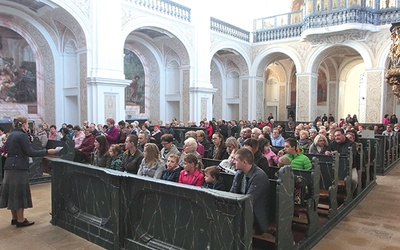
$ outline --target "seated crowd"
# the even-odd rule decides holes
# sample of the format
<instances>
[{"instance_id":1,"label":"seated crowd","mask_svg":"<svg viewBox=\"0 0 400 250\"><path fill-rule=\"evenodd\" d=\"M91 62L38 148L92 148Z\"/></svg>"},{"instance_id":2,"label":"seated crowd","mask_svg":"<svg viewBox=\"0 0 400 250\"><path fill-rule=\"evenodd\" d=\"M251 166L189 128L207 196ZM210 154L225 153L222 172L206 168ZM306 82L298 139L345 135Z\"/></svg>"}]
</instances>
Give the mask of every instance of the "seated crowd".
<instances>
[{"instance_id":1,"label":"seated crowd","mask_svg":"<svg viewBox=\"0 0 400 250\"><path fill-rule=\"evenodd\" d=\"M266 121L233 121L226 122L221 119L209 121L205 119L198 126L203 129L186 131L182 149L177 149L174 128L180 124L175 120L166 123L165 128L161 128L161 122L153 125L147 120L140 127L138 122L127 123L121 120L116 126L114 118L107 118L106 125L84 122L83 126L64 124L58 132L56 125L41 124L37 127L35 132L44 148L49 140L63 140L72 139L75 143L75 156L74 161L144 176L191 185L243 194L251 194L255 202L254 207L255 228L257 233L264 233L266 226L266 215L264 209L267 202L265 194L269 189L270 168L288 165L295 169L311 169L312 165L305 153L330 155L333 151L337 151L341 154L346 154L349 146L357 153L357 135L365 129L375 130L378 134L379 128L364 127L356 122L338 123L331 119L322 119L318 117L314 123L301 123L296 126L292 120L287 125L275 124L272 116ZM382 134L393 135L399 131L400 124L387 124ZM231 187L225 187L220 172L235 174ZM203 167L202 158L221 161L218 166ZM3 149L6 142L4 131L0 127L0 135L1 139L0 149ZM196 123L188 122L187 127L196 127ZM357 186L357 180L353 180L353 184ZM360 167L355 164L355 170Z\"/></svg>"}]
</instances>

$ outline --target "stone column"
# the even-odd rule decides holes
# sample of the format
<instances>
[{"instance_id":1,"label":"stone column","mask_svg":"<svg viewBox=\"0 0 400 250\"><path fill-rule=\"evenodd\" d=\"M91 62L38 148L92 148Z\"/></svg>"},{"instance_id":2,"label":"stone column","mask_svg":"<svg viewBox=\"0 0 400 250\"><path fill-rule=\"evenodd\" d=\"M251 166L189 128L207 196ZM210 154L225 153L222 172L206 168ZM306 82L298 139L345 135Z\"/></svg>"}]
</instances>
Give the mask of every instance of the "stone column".
<instances>
[{"instance_id":1,"label":"stone column","mask_svg":"<svg viewBox=\"0 0 400 250\"><path fill-rule=\"evenodd\" d=\"M190 120L198 123L205 117L210 120L212 117L212 99L213 95L216 91L210 82L210 64L211 60L210 55L210 16L208 8L204 8L209 1L193 1L192 3L193 7L191 12L192 22L195 28L194 32L193 49L196 61L192 62L190 93ZM184 117L186 116L184 112Z\"/></svg>"},{"instance_id":2,"label":"stone column","mask_svg":"<svg viewBox=\"0 0 400 250\"><path fill-rule=\"evenodd\" d=\"M334 117L338 117L337 102L338 98L337 97L337 91L338 87L337 81L332 81L328 83L328 96L327 101L328 109L328 113L333 115Z\"/></svg>"},{"instance_id":3,"label":"stone column","mask_svg":"<svg viewBox=\"0 0 400 250\"><path fill-rule=\"evenodd\" d=\"M251 120L255 119L257 120L261 118L262 119L264 115L264 79L261 77L245 77L241 79L242 85L242 91L241 101L242 111L247 108L248 112L247 115L247 119Z\"/></svg>"},{"instance_id":4,"label":"stone column","mask_svg":"<svg viewBox=\"0 0 400 250\"><path fill-rule=\"evenodd\" d=\"M121 120L125 120L125 88L130 83L125 78L123 71L124 67L123 52L121 46L121 18L110 18L112 17L121 17L121 1L116 1L111 4L107 1L92 1L91 15L90 15L93 28L93 35L90 46L92 49L88 63L87 94L87 120L98 123L104 123L106 118L111 117L117 121Z\"/></svg>"},{"instance_id":5,"label":"stone column","mask_svg":"<svg viewBox=\"0 0 400 250\"><path fill-rule=\"evenodd\" d=\"M387 102L386 91L386 86L384 86L384 70L382 69L371 69L365 70L366 92L366 110L365 123L378 123L382 122L382 120L384 113L384 108ZM391 98L393 102L393 97L391 97Z\"/></svg>"},{"instance_id":6,"label":"stone column","mask_svg":"<svg viewBox=\"0 0 400 250\"><path fill-rule=\"evenodd\" d=\"M318 75L315 73L298 73L297 76L296 102L296 121L304 122L309 121L314 121L317 115L317 83Z\"/></svg>"}]
</instances>

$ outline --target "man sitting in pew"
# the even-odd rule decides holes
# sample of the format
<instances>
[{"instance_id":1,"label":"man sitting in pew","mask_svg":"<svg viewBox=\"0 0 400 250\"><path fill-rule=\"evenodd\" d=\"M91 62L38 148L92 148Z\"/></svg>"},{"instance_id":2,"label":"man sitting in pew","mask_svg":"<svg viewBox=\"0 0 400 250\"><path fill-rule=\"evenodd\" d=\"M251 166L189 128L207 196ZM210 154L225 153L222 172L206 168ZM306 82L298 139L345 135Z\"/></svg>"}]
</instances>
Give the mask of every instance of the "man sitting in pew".
<instances>
[{"instance_id":1,"label":"man sitting in pew","mask_svg":"<svg viewBox=\"0 0 400 250\"><path fill-rule=\"evenodd\" d=\"M237 151L234 157L234 162L238 171L235 176L231 187L230 192L242 194L250 194L252 197L255 234L259 235L264 233L267 229L268 224L267 213L268 215L267 197L269 193L269 180L265 172L254 164L254 155L249 149L243 148Z\"/></svg>"},{"instance_id":2,"label":"man sitting in pew","mask_svg":"<svg viewBox=\"0 0 400 250\"><path fill-rule=\"evenodd\" d=\"M336 128L334 132L334 141L331 142L328 146L327 151L326 149L325 155L332 155L334 151L336 151L341 155L346 155L348 152L348 147L352 147L353 148L353 152L356 152L356 150L354 142L353 142L347 138L345 133L343 129L341 128Z\"/></svg>"},{"instance_id":3,"label":"man sitting in pew","mask_svg":"<svg viewBox=\"0 0 400 250\"><path fill-rule=\"evenodd\" d=\"M292 138L289 138L285 140L285 142L284 149L280 150L278 153L279 156L285 156L290 159L290 164L293 169L308 170L312 168L312 165L310 159L305 155L301 149L297 148L297 143L296 139Z\"/></svg>"},{"instance_id":4,"label":"man sitting in pew","mask_svg":"<svg viewBox=\"0 0 400 250\"><path fill-rule=\"evenodd\" d=\"M338 152L340 156L346 156L348 153L348 148L350 147L352 148L353 156L352 183L352 190L354 190L358 183L358 179L357 168L359 168L359 160L357 160L358 156L356 146L356 144L352 141L346 137L346 134L342 128L337 128L334 132L334 141L332 141L328 146L328 150L324 153L327 155L332 155L334 151ZM354 137L356 136L355 134Z\"/></svg>"}]
</instances>

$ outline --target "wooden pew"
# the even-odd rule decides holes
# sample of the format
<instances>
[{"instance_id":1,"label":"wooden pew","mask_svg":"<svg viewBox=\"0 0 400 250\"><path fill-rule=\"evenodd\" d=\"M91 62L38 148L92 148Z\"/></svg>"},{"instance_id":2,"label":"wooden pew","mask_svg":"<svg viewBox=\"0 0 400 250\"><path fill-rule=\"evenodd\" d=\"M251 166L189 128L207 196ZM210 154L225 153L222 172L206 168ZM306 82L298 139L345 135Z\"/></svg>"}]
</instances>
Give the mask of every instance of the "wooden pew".
<instances>
[{"instance_id":1,"label":"wooden pew","mask_svg":"<svg viewBox=\"0 0 400 250\"><path fill-rule=\"evenodd\" d=\"M356 157L357 162L354 162L353 165L355 164L359 164L359 169L357 170L357 174L358 184L355 190L355 195L359 195L361 193L362 189L362 172L365 164L364 153L364 147L362 143L360 141L358 144L358 151Z\"/></svg>"},{"instance_id":2,"label":"wooden pew","mask_svg":"<svg viewBox=\"0 0 400 250\"><path fill-rule=\"evenodd\" d=\"M386 146L387 148L386 140L385 136L379 135L375 135L375 138L378 139L378 157L376 161L376 170L377 174L383 175L385 173L386 163L385 158L386 160Z\"/></svg>"},{"instance_id":3,"label":"wooden pew","mask_svg":"<svg viewBox=\"0 0 400 250\"><path fill-rule=\"evenodd\" d=\"M319 219L317 207L319 202L320 190L320 182L321 174L319 162L318 158L314 157L312 160L313 169L309 170L301 170L293 169L293 173L295 177L298 176L302 177L306 182L306 188L308 191L308 197L301 197L305 199L304 204L297 205L297 204L294 205L295 211L299 213L299 218L294 217L293 222L307 225L306 233L307 237L309 237L320 229L321 225L319 222ZM301 219L301 215L305 212L307 219L306 223Z\"/></svg>"},{"instance_id":4,"label":"wooden pew","mask_svg":"<svg viewBox=\"0 0 400 250\"><path fill-rule=\"evenodd\" d=\"M214 166L212 165L218 166L221 161L222 160L217 160L209 158L202 158L202 162L205 169L206 168L210 166Z\"/></svg>"},{"instance_id":5,"label":"wooden pew","mask_svg":"<svg viewBox=\"0 0 400 250\"><path fill-rule=\"evenodd\" d=\"M340 191L340 187L344 188L345 192L344 196L341 200L343 199L343 204L345 205L349 203L353 199L353 195L351 185L352 172L353 162L353 152L351 147L349 147L348 152L348 154L344 156L339 155L338 172L338 188L339 186L338 192ZM340 205L338 201L338 207L340 207L341 203ZM339 194L338 193L338 198L341 198Z\"/></svg>"},{"instance_id":6,"label":"wooden pew","mask_svg":"<svg viewBox=\"0 0 400 250\"><path fill-rule=\"evenodd\" d=\"M359 184L364 188L369 185L369 184L371 180L370 174L370 169L372 164L371 155L371 145L372 143L370 138L358 138L359 142L362 143L363 147L364 155L363 154L364 159L364 163L361 169L362 173L362 179L360 183Z\"/></svg>"},{"instance_id":7,"label":"wooden pew","mask_svg":"<svg viewBox=\"0 0 400 250\"><path fill-rule=\"evenodd\" d=\"M337 196L338 188L338 182L339 156L337 152L335 151L332 156L313 154L306 154L310 159L317 158L319 159L319 163L321 175L320 180L320 197L318 206L320 214L324 214L330 219L334 218L337 214L338 204ZM327 212L324 211L327 210Z\"/></svg>"},{"instance_id":8,"label":"wooden pew","mask_svg":"<svg viewBox=\"0 0 400 250\"><path fill-rule=\"evenodd\" d=\"M294 207L293 201L294 183L293 171L292 171L290 166L284 166L278 170L278 179L270 179L269 205L268 212L269 226L268 233L264 233L263 235L253 235L253 246L263 249L293 249L294 245L294 239L292 231L292 223Z\"/></svg>"}]
</instances>

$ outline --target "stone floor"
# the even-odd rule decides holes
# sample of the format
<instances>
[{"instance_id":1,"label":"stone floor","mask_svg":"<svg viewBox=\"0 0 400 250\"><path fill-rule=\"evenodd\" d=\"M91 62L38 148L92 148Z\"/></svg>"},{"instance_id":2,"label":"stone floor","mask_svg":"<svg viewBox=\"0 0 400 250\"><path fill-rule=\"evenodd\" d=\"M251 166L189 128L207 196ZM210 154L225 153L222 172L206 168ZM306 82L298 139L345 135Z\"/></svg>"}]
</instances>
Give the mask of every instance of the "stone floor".
<instances>
[{"instance_id":1,"label":"stone floor","mask_svg":"<svg viewBox=\"0 0 400 250\"><path fill-rule=\"evenodd\" d=\"M396 164L398 165L385 176L378 176L377 181L377 185L359 205L332 230L312 249L324 250L331 249L339 250L344 249L364 249L396 250L400 249L400 164Z\"/></svg>"},{"instance_id":2,"label":"stone floor","mask_svg":"<svg viewBox=\"0 0 400 250\"><path fill-rule=\"evenodd\" d=\"M385 250L400 249L400 166L398 165L390 173L385 176L378 177L377 185L363 201L341 222L316 245L313 249L327 250L332 249L337 250L346 249L380 249ZM38 249L100 249L102 248L49 223L50 219L51 203L50 183L31 185L34 208L25 210L25 214L28 219L37 222L33 226L25 228L16 228L10 225L10 213L5 209L0 209L0 250L25 249L25 248L33 250Z\"/></svg>"}]
</instances>

